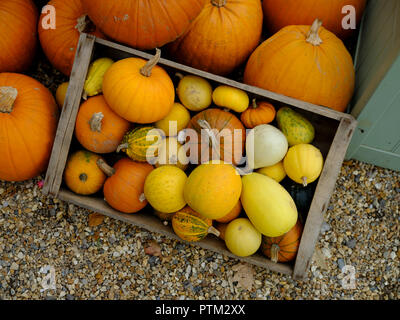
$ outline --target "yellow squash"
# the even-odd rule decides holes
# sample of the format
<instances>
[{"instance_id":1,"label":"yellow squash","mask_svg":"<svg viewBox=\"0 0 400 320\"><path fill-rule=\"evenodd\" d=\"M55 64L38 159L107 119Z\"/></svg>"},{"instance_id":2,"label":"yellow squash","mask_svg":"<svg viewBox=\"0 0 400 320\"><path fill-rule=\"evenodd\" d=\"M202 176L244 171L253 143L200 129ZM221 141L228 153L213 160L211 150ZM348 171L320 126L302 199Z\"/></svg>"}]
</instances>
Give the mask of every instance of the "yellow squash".
<instances>
[{"instance_id":1,"label":"yellow squash","mask_svg":"<svg viewBox=\"0 0 400 320\"><path fill-rule=\"evenodd\" d=\"M197 76L191 75L184 76L177 74L181 79L178 85L177 89L177 93L180 100L184 106L188 109L192 111L200 111L205 109L211 105L212 101L212 88L209 82L205 79Z\"/></svg>"},{"instance_id":2,"label":"yellow squash","mask_svg":"<svg viewBox=\"0 0 400 320\"><path fill-rule=\"evenodd\" d=\"M263 174L273 179L279 183L280 182L286 177L286 173L283 165L283 161L281 161L276 164L272 166L261 168L257 170L257 173Z\"/></svg>"},{"instance_id":3,"label":"yellow squash","mask_svg":"<svg viewBox=\"0 0 400 320\"><path fill-rule=\"evenodd\" d=\"M186 241L192 242L196 242L201 240L205 238L210 232L218 237L219 237L220 233L217 229L212 226L212 220L204 217L199 214L189 207L186 207L181 210L175 213L172 218L172 226L175 233L182 239Z\"/></svg>"},{"instance_id":4,"label":"yellow squash","mask_svg":"<svg viewBox=\"0 0 400 320\"><path fill-rule=\"evenodd\" d=\"M319 149L314 146L310 144L299 144L290 148L287 154L284 159L284 167L287 174L289 178L298 183L306 186L310 183L314 182L321 174L324 162L323 157Z\"/></svg>"},{"instance_id":5,"label":"yellow squash","mask_svg":"<svg viewBox=\"0 0 400 320\"><path fill-rule=\"evenodd\" d=\"M242 205L248 217L257 230L265 236L274 237L281 236L290 230L297 223L298 214L296 206L290 194L277 182L267 176L257 173L252 173L242 178L243 188L241 196Z\"/></svg>"},{"instance_id":6,"label":"yellow squash","mask_svg":"<svg viewBox=\"0 0 400 320\"><path fill-rule=\"evenodd\" d=\"M67 91L69 84L69 82L65 82L61 84L60 84L57 89L56 92L56 98L57 104L61 110L62 106L63 107Z\"/></svg>"},{"instance_id":7,"label":"yellow squash","mask_svg":"<svg viewBox=\"0 0 400 320\"><path fill-rule=\"evenodd\" d=\"M111 58L100 58L91 63L89 68L86 80L84 86L84 93L83 95L85 99L88 97L97 95L102 93L102 86L104 75L114 62Z\"/></svg>"},{"instance_id":8,"label":"yellow squash","mask_svg":"<svg viewBox=\"0 0 400 320\"><path fill-rule=\"evenodd\" d=\"M174 103L172 109L168 115L163 119L156 122L156 127L163 131L166 136L175 136L182 130L187 126L190 120L190 113L182 104L178 103Z\"/></svg>"},{"instance_id":9,"label":"yellow squash","mask_svg":"<svg viewBox=\"0 0 400 320\"><path fill-rule=\"evenodd\" d=\"M249 106L249 98L246 92L242 90L232 87L224 85L221 85L214 90L212 97L214 103L218 106L232 110L236 112L241 113L245 111Z\"/></svg>"}]
</instances>

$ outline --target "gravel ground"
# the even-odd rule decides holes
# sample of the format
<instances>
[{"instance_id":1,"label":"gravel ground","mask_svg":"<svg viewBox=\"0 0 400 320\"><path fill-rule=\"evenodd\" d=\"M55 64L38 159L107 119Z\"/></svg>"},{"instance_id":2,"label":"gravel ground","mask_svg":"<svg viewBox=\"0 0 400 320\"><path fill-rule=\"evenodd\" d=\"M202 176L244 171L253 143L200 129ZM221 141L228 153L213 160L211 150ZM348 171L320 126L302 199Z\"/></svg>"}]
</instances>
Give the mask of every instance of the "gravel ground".
<instances>
[{"instance_id":1,"label":"gravel ground","mask_svg":"<svg viewBox=\"0 0 400 320\"><path fill-rule=\"evenodd\" d=\"M344 164L329 208L309 273L308 281L295 281L288 276L284 276L258 267L240 264L237 260L213 253L166 238L106 217L97 216L85 210L42 195L39 183L44 176L22 183L0 183L0 299L400 299L400 248L399 233L400 173L353 161ZM341 286L345 269L355 274L355 282L348 287ZM239 279L243 271L248 275L248 279Z\"/></svg>"}]
</instances>

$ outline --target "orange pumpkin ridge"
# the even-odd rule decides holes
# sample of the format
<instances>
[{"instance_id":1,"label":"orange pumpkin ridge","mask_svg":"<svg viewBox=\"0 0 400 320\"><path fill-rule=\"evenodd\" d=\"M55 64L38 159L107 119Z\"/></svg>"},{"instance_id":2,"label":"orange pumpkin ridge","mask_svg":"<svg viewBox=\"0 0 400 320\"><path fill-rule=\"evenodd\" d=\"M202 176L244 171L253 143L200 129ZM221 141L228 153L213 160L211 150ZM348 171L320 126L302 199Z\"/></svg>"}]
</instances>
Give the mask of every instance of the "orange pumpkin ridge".
<instances>
[{"instance_id":1,"label":"orange pumpkin ridge","mask_svg":"<svg viewBox=\"0 0 400 320\"><path fill-rule=\"evenodd\" d=\"M54 98L48 89L36 80L32 78L21 74L9 73L0 73L0 179L8 181L21 181L30 179L40 174L47 166L55 136L58 117L58 108Z\"/></svg>"}]
</instances>

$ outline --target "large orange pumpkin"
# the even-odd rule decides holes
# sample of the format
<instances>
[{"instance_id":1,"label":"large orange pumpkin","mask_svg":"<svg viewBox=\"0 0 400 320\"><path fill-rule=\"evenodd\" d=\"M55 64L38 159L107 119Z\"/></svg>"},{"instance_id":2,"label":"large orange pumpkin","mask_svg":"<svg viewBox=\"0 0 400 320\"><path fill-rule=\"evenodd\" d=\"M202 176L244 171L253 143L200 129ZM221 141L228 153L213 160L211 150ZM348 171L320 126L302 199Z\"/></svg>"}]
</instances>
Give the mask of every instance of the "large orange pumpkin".
<instances>
[{"instance_id":1,"label":"large orange pumpkin","mask_svg":"<svg viewBox=\"0 0 400 320\"><path fill-rule=\"evenodd\" d=\"M175 90L172 80L164 69L157 65L161 52L158 48L154 57L148 61L135 57L123 59L113 64L106 72L103 79L103 95L111 109L120 116L131 122L145 124L156 122L166 117L174 106Z\"/></svg>"},{"instance_id":2,"label":"large orange pumpkin","mask_svg":"<svg viewBox=\"0 0 400 320\"><path fill-rule=\"evenodd\" d=\"M185 147L188 151L188 155L191 163L195 164L202 163L212 160L221 160L231 164L239 164L242 159L246 136L245 128L238 118L230 112L215 108L211 108L201 112L192 118L187 127L186 134L186 142ZM194 145L198 145L197 153Z\"/></svg>"},{"instance_id":3,"label":"large orange pumpkin","mask_svg":"<svg viewBox=\"0 0 400 320\"><path fill-rule=\"evenodd\" d=\"M75 127L75 135L83 147L90 151L97 153L110 153L115 151L122 140L125 134L131 126L128 121L120 117L109 108L102 94L98 96L91 97L81 105L77 117Z\"/></svg>"},{"instance_id":4,"label":"large orange pumpkin","mask_svg":"<svg viewBox=\"0 0 400 320\"><path fill-rule=\"evenodd\" d=\"M21 181L33 178L41 173L47 166L56 131L58 115L58 109L55 100L49 90L36 80L24 75L12 73L0 73L0 179L10 181Z\"/></svg>"},{"instance_id":5,"label":"large orange pumpkin","mask_svg":"<svg viewBox=\"0 0 400 320\"><path fill-rule=\"evenodd\" d=\"M200 12L204 4L205 0L130 0L119 1L101 0L82 0L83 3L92 20L106 35L115 40L140 49L151 49L162 46L167 43L173 41L186 31L191 22Z\"/></svg>"},{"instance_id":6,"label":"large orange pumpkin","mask_svg":"<svg viewBox=\"0 0 400 320\"><path fill-rule=\"evenodd\" d=\"M32 0L2 0L0 3L0 28L1 32L0 41L0 72L21 72L26 70L30 65L34 57L37 41L37 26L38 12Z\"/></svg>"},{"instance_id":7,"label":"large orange pumpkin","mask_svg":"<svg viewBox=\"0 0 400 320\"><path fill-rule=\"evenodd\" d=\"M231 72L246 60L259 43L261 37L263 17L261 4L260 0L208 0L205 6L200 14L192 24L187 32L170 46L169 50L172 56L180 62L202 70L221 75L225 75Z\"/></svg>"},{"instance_id":8,"label":"large orange pumpkin","mask_svg":"<svg viewBox=\"0 0 400 320\"><path fill-rule=\"evenodd\" d=\"M48 13L45 12L41 14L38 27L39 33L39 39L45 54L53 66L67 76L71 73L80 34L82 32L93 34L99 37L103 37L102 33L98 31L93 23L89 19L82 5L81 0L52 0L47 4L55 7L56 21L55 29L47 28L46 24L49 18ZM46 28L43 27L45 24Z\"/></svg>"},{"instance_id":9,"label":"large orange pumpkin","mask_svg":"<svg viewBox=\"0 0 400 320\"><path fill-rule=\"evenodd\" d=\"M321 26L321 22L317 19L312 26L290 26L286 27L264 42L253 52L247 64L244 75L244 82L248 84L311 103L331 108L343 112L350 101L354 91L355 83L355 73L352 58L341 40L332 33Z\"/></svg>"},{"instance_id":10,"label":"large orange pumpkin","mask_svg":"<svg viewBox=\"0 0 400 320\"><path fill-rule=\"evenodd\" d=\"M342 21L349 12L341 13L344 7L349 5L354 7L356 11L356 21L358 26L363 14L366 4L366 0L284 0L264 0L263 5L264 15L267 27L273 34L282 28L289 25L311 25L316 18L322 20L326 28L341 38L344 39L354 34L355 29L344 29L342 25Z\"/></svg>"},{"instance_id":11,"label":"large orange pumpkin","mask_svg":"<svg viewBox=\"0 0 400 320\"><path fill-rule=\"evenodd\" d=\"M123 158L116 163L113 168L109 166L101 159L97 161L98 165L109 177L104 184L103 191L106 201L110 206L119 211L126 213L134 213L144 208L148 203L143 194L145 180L148 175L154 168L148 163L143 163L135 162L127 158Z\"/></svg>"},{"instance_id":12,"label":"large orange pumpkin","mask_svg":"<svg viewBox=\"0 0 400 320\"><path fill-rule=\"evenodd\" d=\"M296 257L297 253L300 243L301 236L303 231L303 226L299 219L296 224L290 231L283 235L278 237L269 237L263 236L262 244L261 247L263 254L270 258L274 262L287 262L292 260Z\"/></svg>"}]
</instances>

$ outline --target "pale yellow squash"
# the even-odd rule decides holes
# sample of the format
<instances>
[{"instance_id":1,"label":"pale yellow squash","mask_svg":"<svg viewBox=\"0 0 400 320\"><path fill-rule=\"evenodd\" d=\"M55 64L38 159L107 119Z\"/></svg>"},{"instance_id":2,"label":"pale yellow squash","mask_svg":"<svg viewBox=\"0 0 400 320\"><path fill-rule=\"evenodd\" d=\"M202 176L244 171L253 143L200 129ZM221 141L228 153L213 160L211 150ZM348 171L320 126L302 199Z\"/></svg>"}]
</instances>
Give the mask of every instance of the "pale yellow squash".
<instances>
[{"instance_id":1,"label":"pale yellow squash","mask_svg":"<svg viewBox=\"0 0 400 320\"><path fill-rule=\"evenodd\" d=\"M177 93L180 100L184 106L188 109L192 111L200 111L205 109L211 105L212 101L212 87L209 82L205 79L197 76L191 75L184 76L177 74L181 79L178 85L177 89Z\"/></svg>"},{"instance_id":2,"label":"pale yellow squash","mask_svg":"<svg viewBox=\"0 0 400 320\"><path fill-rule=\"evenodd\" d=\"M306 186L310 183L314 182L320 175L322 171L324 160L322 155L319 149L314 146L310 144L300 144L294 146L290 148L287 154L284 159L284 167L287 174L289 178L298 183Z\"/></svg>"},{"instance_id":3,"label":"pale yellow squash","mask_svg":"<svg viewBox=\"0 0 400 320\"><path fill-rule=\"evenodd\" d=\"M215 89L212 95L213 101L217 106L229 109L239 113L244 112L249 106L249 98L246 92L237 88L232 87L224 85L221 85Z\"/></svg>"},{"instance_id":4,"label":"pale yellow squash","mask_svg":"<svg viewBox=\"0 0 400 320\"><path fill-rule=\"evenodd\" d=\"M281 236L290 230L296 224L298 216L296 205L288 192L277 182L267 176L257 173L252 173L242 178L243 188L241 196L241 201L244 209L251 222L259 232L266 236L273 237Z\"/></svg>"},{"instance_id":5,"label":"pale yellow squash","mask_svg":"<svg viewBox=\"0 0 400 320\"><path fill-rule=\"evenodd\" d=\"M242 188L241 177L233 166L218 160L215 160L198 166L189 176L185 185L184 192L184 199L192 209L207 218L212 219L218 219L223 217L232 210L239 200Z\"/></svg>"},{"instance_id":6,"label":"pale yellow squash","mask_svg":"<svg viewBox=\"0 0 400 320\"><path fill-rule=\"evenodd\" d=\"M166 136L175 136L182 130L187 127L190 120L190 113L182 104L178 103L174 103L172 109L168 115L163 119L156 122L156 127L163 131Z\"/></svg>"},{"instance_id":7,"label":"pale yellow squash","mask_svg":"<svg viewBox=\"0 0 400 320\"><path fill-rule=\"evenodd\" d=\"M283 161L281 161L276 164L272 166L261 168L257 170L257 173L263 174L273 179L279 183L280 182L286 177L286 173L283 165Z\"/></svg>"},{"instance_id":8,"label":"pale yellow squash","mask_svg":"<svg viewBox=\"0 0 400 320\"><path fill-rule=\"evenodd\" d=\"M262 241L262 235L253 225L248 218L239 218L232 221L227 225L224 236L226 247L227 245L228 250L237 256L242 257L250 256L256 252L260 248Z\"/></svg>"}]
</instances>

